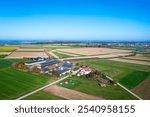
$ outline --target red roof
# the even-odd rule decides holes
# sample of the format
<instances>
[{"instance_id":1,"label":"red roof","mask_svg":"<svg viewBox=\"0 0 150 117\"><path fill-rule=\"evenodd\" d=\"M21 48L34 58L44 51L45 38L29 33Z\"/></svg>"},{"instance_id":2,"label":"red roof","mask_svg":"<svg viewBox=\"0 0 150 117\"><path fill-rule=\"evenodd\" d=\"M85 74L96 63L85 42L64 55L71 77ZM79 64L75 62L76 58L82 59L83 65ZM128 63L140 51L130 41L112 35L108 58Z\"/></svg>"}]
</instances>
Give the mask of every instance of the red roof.
<instances>
[{"instance_id":1,"label":"red roof","mask_svg":"<svg viewBox=\"0 0 150 117\"><path fill-rule=\"evenodd\" d=\"M89 67L84 67L83 70L87 71L91 71L92 69Z\"/></svg>"}]
</instances>

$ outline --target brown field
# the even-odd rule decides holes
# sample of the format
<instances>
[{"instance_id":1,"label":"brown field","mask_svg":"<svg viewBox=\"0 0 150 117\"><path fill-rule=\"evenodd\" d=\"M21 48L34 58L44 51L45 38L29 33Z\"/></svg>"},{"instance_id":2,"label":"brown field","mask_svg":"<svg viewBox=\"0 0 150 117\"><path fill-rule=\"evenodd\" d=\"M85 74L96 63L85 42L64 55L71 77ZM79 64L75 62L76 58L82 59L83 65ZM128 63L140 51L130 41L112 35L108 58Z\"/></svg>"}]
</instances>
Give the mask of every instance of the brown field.
<instances>
[{"instance_id":1,"label":"brown field","mask_svg":"<svg viewBox=\"0 0 150 117\"><path fill-rule=\"evenodd\" d=\"M122 57L130 55L126 53L113 53L108 55L104 55L90 56L85 56L73 57L62 59L64 60L68 60L81 59L95 58L100 59L107 59L115 57Z\"/></svg>"},{"instance_id":2,"label":"brown field","mask_svg":"<svg viewBox=\"0 0 150 117\"><path fill-rule=\"evenodd\" d=\"M13 58L31 58L40 57L38 56L48 58L47 54L44 52L14 52L10 54L10 55L6 57L4 57L8 59Z\"/></svg>"},{"instance_id":3,"label":"brown field","mask_svg":"<svg viewBox=\"0 0 150 117\"><path fill-rule=\"evenodd\" d=\"M150 100L150 77L145 80L139 85L137 87L133 89L133 92L140 96L141 98L146 100Z\"/></svg>"},{"instance_id":4,"label":"brown field","mask_svg":"<svg viewBox=\"0 0 150 117\"><path fill-rule=\"evenodd\" d=\"M56 50L64 52L68 53L66 52L74 54L87 55L93 55L106 54L115 53L119 53L132 52L128 50L111 49L107 48L77 48L73 49L58 49Z\"/></svg>"},{"instance_id":5,"label":"brown field","mask_svg":"<svg viewBox=\"0 0 150 117\"><path fill-rule=\"evenodd\" d=\"M45 89L44 91L51 93L58 96L62 97L66 99L73 100L102 100L102 98L94 96L80 92L73 90L61 87L54 85L52 86L51 86Z\"/></svg>"},{"instance_id":6,"label":"brown field","mask_svg":"<svg viewBox=\"0 0 150 117\"><path fill-rule=\"evenodd\" d=\"M146 65L150 65L150 62L140 61L134 60L130 60L118 58L112 58L114 59L109 59L112 60L117 61L130 63L139 64Z\"/></svg>"},{"instance_id":7,"label":"brown field","mask_svg":"<svg viewBox=\"0 0 150 117\"><path fill-rule=\"evenodd\" d=\"M132 57L124 57L126 58L138 60L144 60L142 61L146 60L145 61L149 60L150 62L150 58L146 57L134 56Z\"/></svg>"},{"instance_id":8,"label":"brown field","mask_svg":"<svg viewBox=\"0 0 150 117\"><path fill-rule=\"evenodd\" d=\"M0 52L0 55L8 55L12 52Z\"/></svg>"},{"instance_id":9,"label":"brown field","mask_svg":"<svg viewBox=\"0 0 150 117\"><path fill-rule=\"evenodd\" d=\"M36 48L38 49L32 48L19 48L15 51L22 51L22 52L26 51L29 52L27 51L31 52L29 51L33 52L31 51L35 52L38 51L36 52L40 52L44 51L44 49L40 49Z\"/></svg>"}]
</instances>

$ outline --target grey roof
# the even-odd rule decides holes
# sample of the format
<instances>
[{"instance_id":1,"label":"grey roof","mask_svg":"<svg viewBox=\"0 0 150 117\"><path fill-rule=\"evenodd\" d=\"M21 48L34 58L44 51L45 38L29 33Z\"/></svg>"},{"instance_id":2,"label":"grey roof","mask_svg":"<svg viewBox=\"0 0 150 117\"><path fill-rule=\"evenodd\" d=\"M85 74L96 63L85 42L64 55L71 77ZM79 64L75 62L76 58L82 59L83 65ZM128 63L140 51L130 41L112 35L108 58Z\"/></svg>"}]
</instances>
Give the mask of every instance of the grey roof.
<instances>
[{"instance_id":1,"label":"grey roof","mask_svg":"<svg viewBox=\"0 0 150 117\"><path fill-rule=\"evenodd\" d=\"M62 66L65 67L69 67L69 68L73 67L73 64L72 63L64 62Z\"/></svg>"},{"instance_id":2,"label":"grey roof","mask_svg":"<svg viewBox=\"0 0 150 117\"><path fill-rule=\"evenodd\" d=\"M70 70L68 69L61 69L63 70L60 69L58 70L57 71L58 74L62 74Z\"/></svg>"},{"instance_id":3,"label":"grey roof","mask_svg":"<svg viewBox=\"0 0 150 117\"><path fill-rule=\"evenodd\" d=\"M45 72L50 70L49 69L49 68L46 67L46 68L41 69Z\"/></svg>"},{"instance_id":4,"label":"grey roof","mask_svg":"<svg viewBox=\"0 0 150 117\"><path fill-rule=\"evenodd\" d=\"M42 66L46 66L55 64L60 62L61 61L57 59L54 59L47 61L43 63L41 63Z\"/></svg>"}]
</instances>

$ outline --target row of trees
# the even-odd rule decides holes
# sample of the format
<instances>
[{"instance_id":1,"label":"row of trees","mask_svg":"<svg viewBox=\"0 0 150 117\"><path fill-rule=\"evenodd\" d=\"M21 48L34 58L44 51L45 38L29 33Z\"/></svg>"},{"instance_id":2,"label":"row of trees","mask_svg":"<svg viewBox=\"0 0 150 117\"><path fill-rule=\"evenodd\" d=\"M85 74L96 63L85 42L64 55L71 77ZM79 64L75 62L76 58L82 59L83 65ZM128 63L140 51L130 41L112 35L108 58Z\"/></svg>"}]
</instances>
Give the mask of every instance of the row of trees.
<instances>
[{"instance_id":1,"label":"row of trees","mask_svg":"<svg viewBox=\"0 0 150 117\"><path fill-rule=\"evenodd\" d=\"M103 87L106 87L106 85L111 84L111 85L115 85L117 82L114 80L109 80L106 76L105 74L100 71L96 70L93 71L89 74L85 75L85 77L90 79L95 80L99 83L97 84Z\"/></svg>"}]
</instances>

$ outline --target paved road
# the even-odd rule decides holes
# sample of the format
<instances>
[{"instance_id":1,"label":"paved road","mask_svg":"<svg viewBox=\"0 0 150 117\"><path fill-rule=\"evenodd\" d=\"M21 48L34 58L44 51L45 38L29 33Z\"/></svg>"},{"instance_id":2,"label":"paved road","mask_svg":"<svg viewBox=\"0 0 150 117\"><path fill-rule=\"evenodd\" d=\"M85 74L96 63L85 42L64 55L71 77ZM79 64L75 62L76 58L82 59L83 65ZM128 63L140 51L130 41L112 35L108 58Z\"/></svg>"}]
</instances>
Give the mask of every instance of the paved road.
<instances>
[{"instance_id":1,"label":"paved road","mask_svg":"<svg viewBox=\"0 0 150 117\"><path fill-rule=\"evenodd\" d=\"M59 82L69 77L69 76L70 75L66 76L58 80L51 83L40 88L35 90L36 91L33 91L29 93L18 98L15 100L20 100L25 98L33 94L46 88Z\"/></svg>"},{"instance_id":2,"label":"paved road","mask_svg":"<svg viewBox=\"0 0 150 117\"><path fill-rule=\"evenodd\" d=\"M132 92L121 84L119 83L116 84L128 92L132 95L136 97L137 99L142 100L142 98L141 98L134 93ZM113 80L111 77L107 76L106 76L108 79Z\"/></svg>"}]
</instances>

